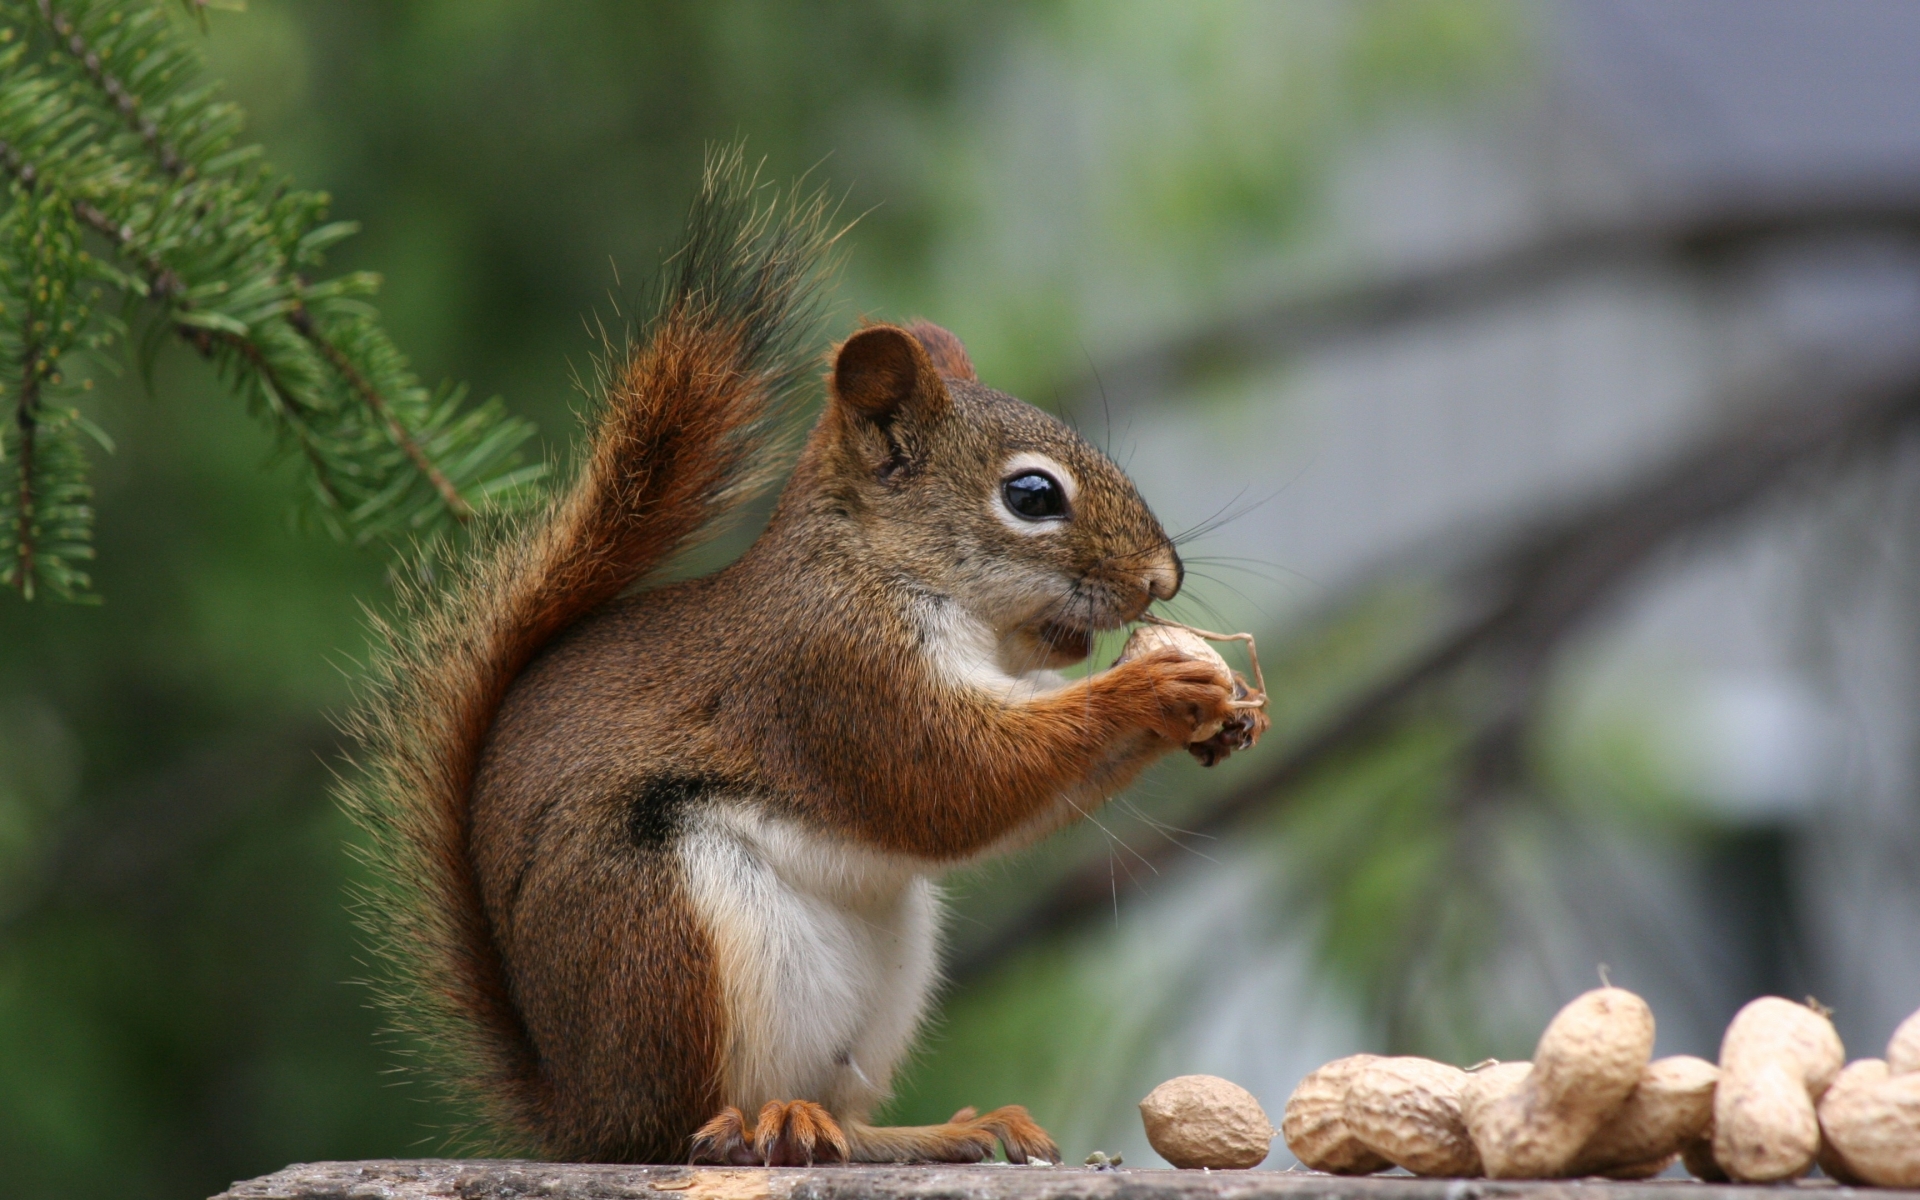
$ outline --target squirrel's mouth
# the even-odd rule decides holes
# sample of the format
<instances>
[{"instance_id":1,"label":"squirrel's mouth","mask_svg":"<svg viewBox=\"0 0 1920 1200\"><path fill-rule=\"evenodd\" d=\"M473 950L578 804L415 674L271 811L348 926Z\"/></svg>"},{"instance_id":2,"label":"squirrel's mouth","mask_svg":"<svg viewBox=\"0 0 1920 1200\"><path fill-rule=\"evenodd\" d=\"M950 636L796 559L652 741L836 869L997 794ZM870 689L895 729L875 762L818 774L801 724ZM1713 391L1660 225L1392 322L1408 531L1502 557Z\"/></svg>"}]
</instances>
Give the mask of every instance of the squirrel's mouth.
<instances>
[{"instance_id":1,"label":"squirrel's mouth","mask_svg":"<svg viewBox=\"0 0 1920 1200\"><path fill-rule=\"evenodd\" d=\"M1118 593L1110 587L1080 587L1065 601L1055 604L1043 615L1037 614L1018 630L1027 653L1036 656L1042 665L1049 668L1061 668L1085 661L1092 653L1097 631L1121 629L1146 609L1152 598L1144 587L1138 589L1138 597Z\"/></svg>"},{"instance_id":2,"label":"squirrel's mouth","mask_svg":"<svg viewBox=\"0 0 1920 1200\"><path fill-rule=\"evenodd\" d=\"M1048 658L1059 662L1070 663L1082 661L1092 652L1094 634L1090 628L1051 620L1040 623L1034 630L1035 637L1050 651Z\"/></svg>"}]
</instances>

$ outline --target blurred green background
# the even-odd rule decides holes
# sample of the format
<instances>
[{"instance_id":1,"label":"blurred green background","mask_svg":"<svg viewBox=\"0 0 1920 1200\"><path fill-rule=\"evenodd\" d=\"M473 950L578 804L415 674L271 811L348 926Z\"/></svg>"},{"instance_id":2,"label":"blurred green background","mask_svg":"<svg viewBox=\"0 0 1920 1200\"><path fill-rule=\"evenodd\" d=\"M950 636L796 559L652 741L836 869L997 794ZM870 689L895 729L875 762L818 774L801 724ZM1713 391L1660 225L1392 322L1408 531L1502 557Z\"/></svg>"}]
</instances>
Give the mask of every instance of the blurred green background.
<instances>
[{"instance_id":1,"label":"blurred green background","mask_svg":"<svg viewBox=\"0 0 1920 1200\"><path fill-rule=\"evenodd\" d=\"M922 314L958 332L986 380L1072 417L1150 481L1168 473L1138 436L1075 386L1132 351L1329 276L1323 251L1368 180L1369 155L1439 157L1474 175L1473 141L1435 130L1513 130L1550 59L1541 8L1476 0L1321 3L793 3L476 0L251 0L245 13L213 12L203 51L273 161L365 227L329 264L382 272L385 323L425 379L458 378L539 422L545 455L563 455L595 347L590 322L635 311L689 201L706 146L742 138L771 180L818 179L856 216L832 326ZM100 390L94 414L120 447L97 461L99 608L0 599L0 1162L19 1197L198 1197L293 1161L438 1153L449 1117L379 1038L345 901L353 833L327 796L342 750L330 720L348 704L369 610L387 604L386 562L292 527L292 470L195 357L171 347L148 390L125 378ZM1386 1047L1459 1056L1524 1053L1545 1012L1591 976L1589 963L1472 1022L1448 972L1507 943L1474 896L1436 907L1420 882L1495 861L1539 878L1563 844L1668 863L1737 911L1783 905L1794 843L1777 829L1713 822L1644 761L1656 737L1636 690L1656 669L1615 690L1612 708L1552 693L1539 758L1560 808L1508 806L1466 857L1448 791L1459 785L1460 738L1441 713L1315 781L1303 801L1239 839L1238 858L1195 851L1213 890L1155 910L1122 909L1136 844L1246 776L1244 761L1209 777L1184 760L1158 772L1103 825L954 881L956 948L984 944L1046 882L1089 858L1114 872L1114 919L964 973L899 1090L893 1116L933 1121L963 1104L1028 1103L1075 1157L1123 1138L1142 1079L1235 1060L1246 1028L1312 1057ZM1288 438L1251 422L1288 406L1204 375L1159 412L1161 443L1191 427L1190 488L1148 493L1175 526L1221 514L1202 481L1286 508L1293 465L1246 465ZM1404 647L1442 605L1420 588L1387 587L1269 651L1283 728ZM1298 578L1285 548L1273 559L1198 564L1185 616L1269 632L1332 583ZM1201 986L1180 957L1126 946L1210 947L1242 968L1218 984L1286 1007L1289 1025L1208 1017L1213 1042L1187 1028ZM1432 972L1379 983L1411 936L1445 944ZM1316 913L1304 967L1276 931L1295 912ZM1260 1091L1274 1110L1304 1066L1279 1065ZM1727 989L1776 987L1802 976L1764 966ZM1663 912L1642 943L1693 945ZM1418 226L1427 201L1410 196L1391 220ZM1693 1034L1726 1014L1714 991ZM1773 963L1773 942L1736 961ZM1479 387L1456 363L1455 392ZM1362 483L1395 475L1384 458Z\"/></svg>"},{"instance_id":2,"label":"blurred green background","mask_svg":"<svg viewBox=\"0 0 1920 1200\"><path fill-rule=\"evenodd\" d=\"M596 349L584 320L634 300L675 238L707 145L741 137L774 181L812 172L857 214L835 317L930 315L963 333L985 378L1030 391L1072 374L1097 347L1214 306L1251 284L1306 213L1307 187L1329 142L1402 94L1455 91L1509 61L1515 30L1500 7L1421 4L1271 9L1256 5L853 3L532 3L521 0L253 0L245 13L214 12L204 54L273 160L365 228L330 265L381 271L386 324L426 379L459 378L539 421L548 454L560 455L576 427L571 379ZM290 529L291 471L190 352L165 352L151 393L129 379L107 388L96 411L120 447L97 462L100 608L0 600L0 1155L15 1196L194 1197L291 1161L436 1151L438 1114L421 1087L396 1078L357 977L365 973L342 902L351 833L326 794L340 752L329 718L343 709L364 644L362 608L386 602L382 560ZM1032 126L1017 86L1071 89L1098 136ZM1075 145L1058 178L1010 176L1004 147L1035 138ZM947 1087L938 1051L922 1064L911 1094L936 1108L1014 1098Z\"/></svg>"}]
</instances>

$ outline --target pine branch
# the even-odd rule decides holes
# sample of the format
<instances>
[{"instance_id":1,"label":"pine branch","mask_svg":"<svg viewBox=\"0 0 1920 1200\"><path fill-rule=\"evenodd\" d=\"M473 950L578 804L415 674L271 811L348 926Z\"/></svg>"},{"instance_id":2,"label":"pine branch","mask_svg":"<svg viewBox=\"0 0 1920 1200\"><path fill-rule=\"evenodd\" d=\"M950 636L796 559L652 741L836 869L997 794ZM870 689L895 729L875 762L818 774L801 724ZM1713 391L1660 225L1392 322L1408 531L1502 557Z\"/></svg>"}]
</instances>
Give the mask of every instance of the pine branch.
<instances>
[{"instance_id":1,"label":"pine branch","mask_svg":"<svg viewBox=\"0 0 1920 1200\"><path fill-rule=\"evenodd\" d=\"M88 351L100 349L111 334L90 330L101 289L99 264L79 246L80 228L70 212L57 199L33 196L15 182L11 205L0 219L0 382L0 399L10 387L15 393L10 423L0 431L0 475L6 491L0 495L0 581L31 598L40 586L67 599L81 596L91 581L78 564L92 557L90 492L77 436L87 426L77 411L59 402L90 383L71 384L71 370Z\"/></svg>"},{"instance_id":2,"label":"pine branch","mask_svg":"<svg viewBox=\"0 0 1920 1200\"><path fill-rule=\"evenodd\" d=\"M320 334L307 310L301 305L291 311L288 318L298 332L312 343L348 384L381 419L398 445L441 495L457 518L464 520L472 515L472 508L448 479L429 458L396 417L387 402L368 382L344 353Z\"/></svg>"},{"instance_id":3,"label":"pine branch","mask_svg":"<svg viewBox=\"0 0 1920 1200\"><path fill-rule=\"evenodd\" d=\"M185 322L175 322L173 329L205 358L214 358L216 347L224 347L241 356L256 373L273 399L270 405L279 415L314 472L314 484L329 507L341 508L340 498L328 479L329 466L317 447L314 434L297 410L298 400L280 380L272 364L253 342L229 332L215 332ZM127 258L137 264L146 282L144 293L148 299L163 302L175 300L184 288L178 276L158 260L142 251L128 226L118 225L88 201L74 199L71 203L75 216L111 242ZM12 146L0 140L0 169L30 190L39 177L38 168L22 159ZM191 308L191 302L181 298L177 302L182 309Z\"/></svg>"},{"instance_id":4,"label":"pine branch","mask_svg":"<svg viewBox=\"0 0 1920 1200\"><path fill-rule=\"evenodd\" d=\"M335 535L361 542L410 538L470 518L479 502L509 503L545 469L519 460L532 426L507 416L498 401L469 407L463 389L422 387L367 305L379 282L365 273L314 279L328 248L356 230L351 223L326 221L327 197L299 189L261 163L257 148L238 144L242 115L207 83L171 9L153 0L0 0L0 169L39 214L64 204L64 219L99 242L125 270L99 263L98 278L146 310L143 327L166 331L189 344L307 466L312 511ZM14 520L20 501L0 498L0 520ZM37 455L23 496L32 496L43 455Z\"/></svg>"},{"instance_id":5,"label":"pine branch","mask_svg":"<svg viewBox=\"0 0 1920 1200\"><path fill-rule=\"evenodd\" d=\"M179 177L187 167L176 150L163 139L156 123L141 114L139 99L127 90L113 74L105 69L101 58L65 15L54 8L50 0L38 0L38 8L43 19L65 43L66 49L85 69L89 76L142 139L168 175Z\"/></svg>"},{"instance_id":6,"label":"pine branch","mask_svg":"<svg viewBox=\"0 0 1920 1200\"><path fill-rule=\"evenodd\" d=\"M15 455L18 495L13 537L16 574L26 598L31 599L35 571L35 554L37 545L35 479L35 448L43 348L30 337L24 342L16 419L18 439ZM29 308L26 324L29 329L37 323L33 311Z\"/></svg>"}]
</instances>

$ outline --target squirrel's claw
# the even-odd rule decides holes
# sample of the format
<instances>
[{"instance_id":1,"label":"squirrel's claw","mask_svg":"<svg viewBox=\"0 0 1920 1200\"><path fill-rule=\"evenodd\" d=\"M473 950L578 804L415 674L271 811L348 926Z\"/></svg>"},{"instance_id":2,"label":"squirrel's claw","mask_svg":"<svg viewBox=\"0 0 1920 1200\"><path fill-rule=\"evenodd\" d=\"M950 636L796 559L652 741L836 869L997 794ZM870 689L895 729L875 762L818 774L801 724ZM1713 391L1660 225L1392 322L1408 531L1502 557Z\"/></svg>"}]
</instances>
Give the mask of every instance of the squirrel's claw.
<instances>
[{"instance_id":1,"label":"squirrel's claw","mask_svg":"<svg viewBox=\"0 0 1920 1200\"><path fill-rule=\"evenodd\" d=\"M1023 1106L1010 1104L976 1117L970 1109L955 1114L954 1123L969 1125L987 1130L999 1139L1009 1163L1024 1164L1035 1158L1056 1164L1061 1161L1060 1151L1046 1131L1035 1122Z\"/></svg>"},{"instance_id":2,"label":"squirrel's claw","mask_svg":"<svg viewBox=\"0 0 1920 1200\"><path fill-rule=\"evenodd\" d=\"M737 1108L727 1107L696 1131L690 1139L689 1164L708 1165L759 1166L760 1160L750 1145L751 1131L746 1124L744 1114Z\"/></svg>"},{"instance_id":3,"label":"squirrel's claw","mask_svg":"<svg viewBox=\"0 0 1920 1200\"><path fill-rule=\"evenodd\" d=\"M1216 735L1203 741L1189 744L1186 748L1190 754L1204 766L1212 767L1235 751L1251 748L1270 726L1271 722L1264 708L1236 708ZM1238 670L1232 674L1234 685L1234 700L1243 700L1254 693Z\"/></svg>"},{"instance_id":4,"label":"squirrel's claw","mask_svg":"<svg viewBox=\"0 0 1920 1200\"><path fill-rule=\"evenodd\" d=\"M775 1102L765 1105L751 1127L740 1109L728 1106L694 1133L690 1141L690 1163L741 1166L797 1166L825 1162L847 1162L850 1148L845 1134L827 1109L811 1101Z\"/></svg>"},{"instance_id":5,"label":"squirrel's claw","mask_svg":"<svg viewBox=\"0 0 1920 1200\"><path fill-rule=\"evenodd\" d=\"M850 1147L845 1134L831 1114L823 1106L811 1101L770 1102L760 1111L754 1131L753 1150L759 1162L767 1166L810 1166L817 1162L844 1163L850 1158Z\"/></svg>"}]
</instances>

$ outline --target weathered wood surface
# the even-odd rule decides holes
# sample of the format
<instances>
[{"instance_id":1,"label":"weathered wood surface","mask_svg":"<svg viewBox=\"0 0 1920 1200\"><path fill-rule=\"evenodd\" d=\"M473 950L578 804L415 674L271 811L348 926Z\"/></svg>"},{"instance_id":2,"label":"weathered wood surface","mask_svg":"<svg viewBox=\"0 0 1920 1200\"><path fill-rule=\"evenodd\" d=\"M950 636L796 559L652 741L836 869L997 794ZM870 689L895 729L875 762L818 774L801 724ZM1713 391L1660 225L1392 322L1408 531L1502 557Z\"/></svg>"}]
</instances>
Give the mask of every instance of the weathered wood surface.
<instances>
[{"instance_id":1,"label":"weathered wood surface","mask_svg":"<svg viewBox=\"0 0 1920 1200\"><path fill-rule=\"evenodd\" d=\"M1597 1180L1529 1182L1391 1177L1346 1178L1294 1171L1191 1171L990 1165L784 1168L710 1168L559 1164L506 1160L387 1160L301 1164L236 1185L213 1200L1787 1200L1782 1191L1820 1191L1835 1200L1920 1200L1920 1192L1839 1188L1823 1181L1771 1187L1699 1184L1689 1181L1618 1183Z\"/></svg>"}]
</instances>

